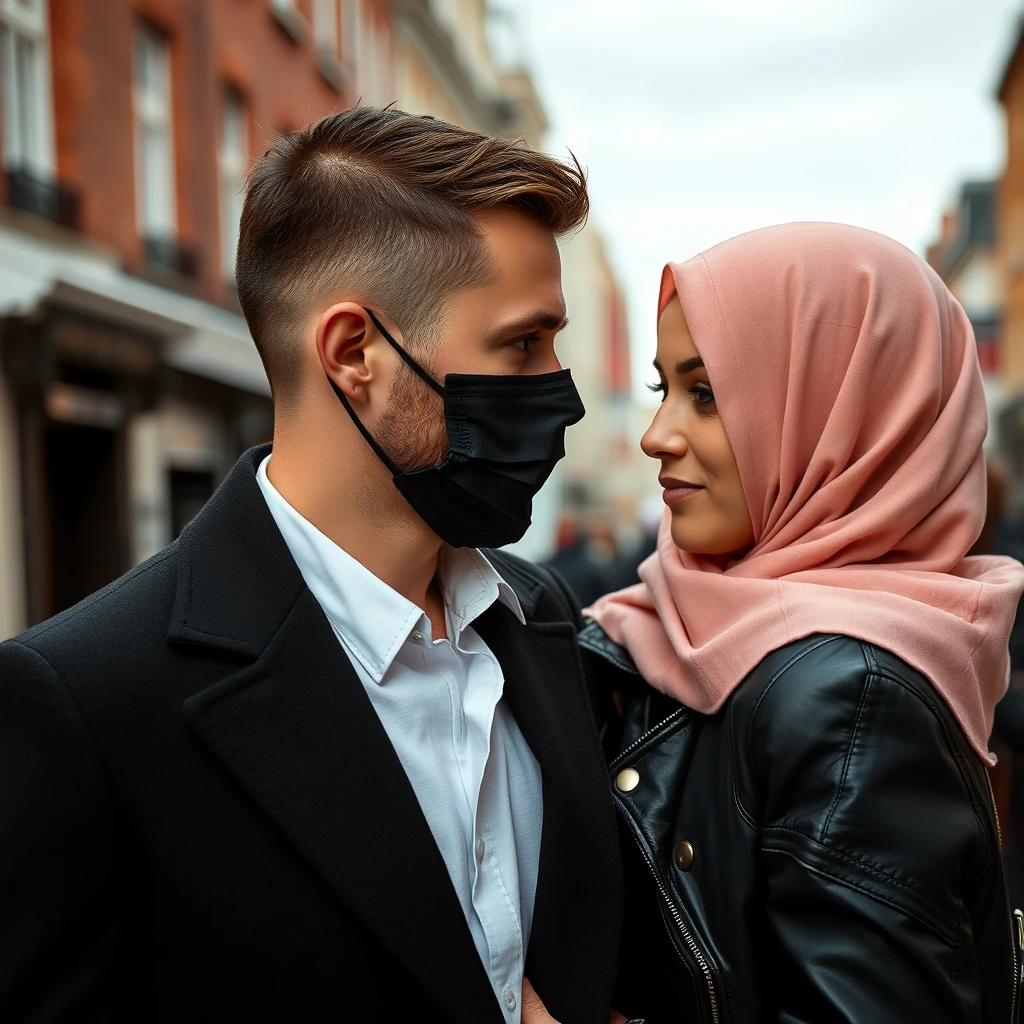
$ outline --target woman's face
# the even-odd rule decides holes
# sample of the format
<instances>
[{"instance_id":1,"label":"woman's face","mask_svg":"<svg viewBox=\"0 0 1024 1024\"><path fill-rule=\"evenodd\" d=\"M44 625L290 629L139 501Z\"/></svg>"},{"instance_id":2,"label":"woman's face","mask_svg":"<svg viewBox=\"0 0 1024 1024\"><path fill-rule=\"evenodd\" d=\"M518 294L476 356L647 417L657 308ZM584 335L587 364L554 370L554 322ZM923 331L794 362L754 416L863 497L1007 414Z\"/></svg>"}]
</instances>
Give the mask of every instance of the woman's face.
<instances>
[{"instance_id":1,"label":"woman's face","mask_svg":"<svg viewBox=\"0 0 1024 1024\"><path fill-rule=\"evenodd\" d=\"M712 386L685 320L678 297L674 296L660 317L655 367L659 373L662 404L640 443L645 454L662 462L659 481L664 488L664 500L672 512L671 533L676 546L689 552L715 556L741 556L754 544L754 533L736 462L717 409Z\"/></svg>"}]
</instances>

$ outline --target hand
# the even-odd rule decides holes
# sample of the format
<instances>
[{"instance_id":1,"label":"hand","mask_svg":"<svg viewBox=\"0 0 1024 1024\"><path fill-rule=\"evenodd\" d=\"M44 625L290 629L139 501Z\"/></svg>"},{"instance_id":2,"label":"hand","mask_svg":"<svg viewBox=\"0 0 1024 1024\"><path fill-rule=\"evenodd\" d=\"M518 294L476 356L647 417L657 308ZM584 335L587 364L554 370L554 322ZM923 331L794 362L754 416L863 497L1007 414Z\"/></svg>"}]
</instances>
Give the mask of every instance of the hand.
<instances>
[{"instance_id":1,"label":"hand","mask_svg":"<svg viewBox=\"0 0 1024 1024\"><path fill-rule=\"evenodd\" d=\"M522 1024L560 1024L548 1012L542 1000L528 980L524 978L522 993L522 1013L521 1018ZM627 1018L613 1009L610 1014L609 1024L628 1024Z\"/></svg>"},{"instance_id":2,"label":"hand","mask_svg":"<svg viewBox=\"0 0 1024 1024\"><path fill-rule=\"evenodd\" d=\"M522 1009L521 1020L522 1024L560 1024L548 1012L542 1000L533 987L529 980L524 978L522 992Z\"/></svg>"}]
</instances>

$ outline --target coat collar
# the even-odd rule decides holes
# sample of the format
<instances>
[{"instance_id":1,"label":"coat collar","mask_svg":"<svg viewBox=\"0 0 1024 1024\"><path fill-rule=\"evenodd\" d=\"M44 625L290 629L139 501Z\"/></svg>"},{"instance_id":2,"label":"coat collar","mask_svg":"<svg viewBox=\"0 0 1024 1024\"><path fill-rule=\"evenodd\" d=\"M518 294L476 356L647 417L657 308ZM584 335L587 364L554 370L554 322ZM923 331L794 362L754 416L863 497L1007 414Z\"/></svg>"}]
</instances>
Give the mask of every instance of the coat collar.
<instances>
[{"instance_id":1,"label":"coat collar","mask_svg":"<svg viewBox=\"0 0 1024 1024\"><path fill-rule=\"evenodd\" d=\"M434 999L446 1019L463 1024L504 1020L447 872L413 790L353 668L295 564L256 484L255 472L268 447L249 450L179 540L178 588L167 639L237 660L220 681L186 700L185 713L200 737L351 910ZM544 802L542 849L527 972L557 1018L597 1022L606 1016L616 957L621 896L615 824L600 751L594 735L572 625L533 621L545 591L535 577L504 556L491 556L516 593L528 623L524 625L505 604L495 603L475 623L504 668L506 699L542 770Z\"/></svg>"},{"instance_id":2,"label":"coat collar","mask_svg":"<svg viewBox=\"0 0 1024 1024\"><path fill-rule=\"evenodd\" d=\"M306 586L301 574L256 483L257 468L272 449L268 443L246 451L207 504L183 532L178 541L180 555L176 599L166 638L172 641L218 648L250 660L260 656ZM502 561L498 568L528 619L535 613L540 593L536 582Z\"/></svg>"},{"instance_id":3,"label":"coat collar","mask_svg":"<svg viewBox=\"0 0 1024 1024\"><path fill-rule=\"evenodd\" d=\"M258 659L307 587L279 532L255 481L256 467L270 451L270 444L245 451L216 493L180 535L176 598L167 634L170 641L216 648L248 660Z\"/></svg>"}]
</instances>

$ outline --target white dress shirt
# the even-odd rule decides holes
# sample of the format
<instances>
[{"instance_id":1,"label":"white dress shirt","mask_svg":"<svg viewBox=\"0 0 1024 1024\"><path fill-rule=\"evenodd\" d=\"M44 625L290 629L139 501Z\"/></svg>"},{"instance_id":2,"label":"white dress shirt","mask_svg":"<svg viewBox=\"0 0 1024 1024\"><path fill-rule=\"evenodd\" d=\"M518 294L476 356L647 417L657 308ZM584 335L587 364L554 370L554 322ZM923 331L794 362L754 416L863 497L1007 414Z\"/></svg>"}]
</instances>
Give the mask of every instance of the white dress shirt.
<instances>
[{"instance_id":1,"label":"white dress shirt","mask_svg":"<svg viewBox=\"0 0 1024 1024\"><path fill-rule=\"evenodd\" d=\"M523 971L534 907L542 827L542 781L539 767L503 698L503 669L470 623L498 600L525 622L517 597L480 551L445 547L440 554L439 578L446 608L447 639L432 640L429 617L310 524L278 492L267 476L268 455L258 468L257 481L286 543L310 591L319 602L358 675L408 777L444 861L492 987L508 1021L519 1024Z\"/></svg>"}]
</instances>

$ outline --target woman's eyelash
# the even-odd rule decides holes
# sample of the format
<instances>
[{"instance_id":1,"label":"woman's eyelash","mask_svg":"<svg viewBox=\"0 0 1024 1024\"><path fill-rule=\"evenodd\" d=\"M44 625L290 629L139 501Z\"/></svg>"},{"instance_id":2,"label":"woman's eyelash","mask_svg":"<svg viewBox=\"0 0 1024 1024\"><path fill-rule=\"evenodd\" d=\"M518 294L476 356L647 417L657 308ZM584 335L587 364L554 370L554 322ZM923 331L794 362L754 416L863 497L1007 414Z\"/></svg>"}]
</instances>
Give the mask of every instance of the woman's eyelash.
<instances>
[{"instance_id":1,"label":"woman's eyelash","mask_svg":"<svg viewBox=\"0 0 1024 1024\"><path fill-rule=\"evenodd\" d=\"M696 398L699 404L709 404L715 400L714 392L709 385L702 383L697 383L689 389L690 393Z\"/></svg>"},{"instance_id":2,"label":"woman's eyelash","mask_svg":"<svg viewBox=\"0 0 1024 1024\"><path fill-rule=\"evenodd\" d=\"M651 392L664 394L667 390L667 385L663 382L656 383L648 383L646 386Z\"/></svg>"}]
</instances>

